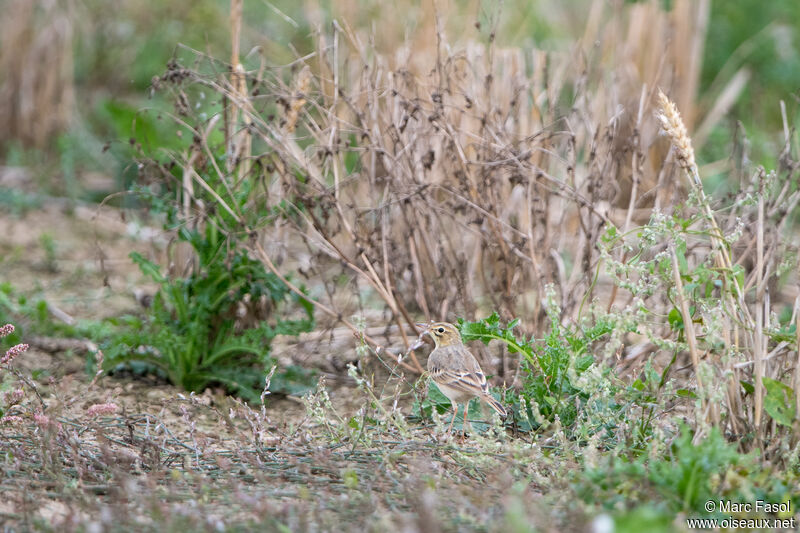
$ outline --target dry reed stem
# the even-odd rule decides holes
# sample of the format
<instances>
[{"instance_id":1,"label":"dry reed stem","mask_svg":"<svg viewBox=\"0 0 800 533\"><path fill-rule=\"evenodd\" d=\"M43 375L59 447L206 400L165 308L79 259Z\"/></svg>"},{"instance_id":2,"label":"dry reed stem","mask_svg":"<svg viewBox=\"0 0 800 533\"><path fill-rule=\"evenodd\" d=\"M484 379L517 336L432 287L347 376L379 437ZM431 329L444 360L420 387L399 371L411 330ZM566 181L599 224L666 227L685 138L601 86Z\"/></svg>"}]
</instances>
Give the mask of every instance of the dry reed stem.
<instances>
[{"instance_id":1,"label":"dry reed stem","mask_svg":"<svg viewBox=\"0 0 800 533\"><path fill-rule=\"evenodd\" d=\"M242 0L231 0L230 7L230 16L229 20L231 37L230 85L232 96L227 102L225 119L226 153L227 157L226 169L229 173L235 168L236 164L235 154L239 151L235 141L239 115L239 101L246 96L241 89L244 82L244 72L239 60L240 39L242 18Z\"/></svg>"},{"instance_id":2,"label":"dry reed stem","mask_svg":"<svg viewBox=\"0 0 800 533\"><path fill-rule=\"evenodd\" d=\"M765 291L766 287L764 273L764 196L765 174L762 170L759 176L758 193L758 209L756 233L756 328L754 334L754 393L755 397L754 414L754 422L756 439L759 446L763 446L763 428L761 423L764 393L762 379L764 375L764 351L766 347L767 340L764 334L765 310Z\"/></svg>"},{"instance_id":3,"label":"dry reed stem","mask_svg":"<svg viewBox=\"0 0 800 533\"><path fill-rule=\"evenodd\" d=\"M680 274L680 268L675 248L673 244L669 244L669 249L672 262L673 272L673 279L676 291L681 314L684 326L684 331L688 345L696 380L702 403L702 410L704 410L708 400L705 395L705 391L703 382L699 372L700 360L693 320L689 307L688 301L684 293L682 280Z\"/></svg>"},{"instance_id":4,"label":"dry reed stem","mask_svg":"<svg viewBox=\"0 0 800 533\"><path fill-rule=\"evenodd\" d=\"M678 88L678 99L682 109L697 109L693 102L697 96L699 87L704 47L711 9L711 0L677 0L673 9L673 19L676 23L677 29L675 39L688 48L678 51L686 56L679 62L679 66L686 70L677 74L688 78ZM689 117L689 125L694 130L697 117L692 113Z\"/></svg>"},{"instance_id":5,"label":"dry reed stem","mask_svg":"<svg viewBox=\"0 0 800 533\"><path fill-rule=\"evenodd\" d=\"M224 109L224 126L226 145L226 173L236 173L235 180L238 184L250 174L252 139L250 128L252 122L248 113L243 112L242 107L250 104L247 86L246 72L240 61L240 43L242 23L243 0L231 0L230 14L231 54L229 87L230 97L226 98ZM227 180L223 176L222 181L230 195L233 196L233 191Z\"/></svg>"}]
</instances>

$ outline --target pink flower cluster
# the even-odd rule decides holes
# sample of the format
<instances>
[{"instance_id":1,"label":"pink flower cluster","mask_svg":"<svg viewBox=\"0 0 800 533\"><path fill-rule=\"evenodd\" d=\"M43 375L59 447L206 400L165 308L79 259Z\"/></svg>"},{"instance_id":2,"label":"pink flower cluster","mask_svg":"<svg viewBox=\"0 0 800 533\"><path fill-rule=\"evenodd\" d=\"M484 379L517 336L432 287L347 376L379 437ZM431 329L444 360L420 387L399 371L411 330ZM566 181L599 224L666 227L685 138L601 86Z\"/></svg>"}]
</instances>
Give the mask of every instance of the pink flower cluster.
<instances>
[{"instance_id":1,"label":"pink flower cluster","mask_svg":"<svg viewBox=\"0 0 800 533\"><path fill-rule=\"evenodd\" d=\"M56 430L60 430L62 426L57 420L52 419L48 416L40 412L33 415L34 420L39 427L46 430L52 429Z\"/></svg>"},{"instance_id":2,"label":"pink flower cluster","mask_svg":"<svg viewBox=\"0 0 800 533\"><path fill-rule=\"evenodd\" d=\"M21 388L15 390L6 392L3 396L3 400L5 404L5 409L20 404L24 397L24 392ZM20 354L26 351L30 347L26 344L20 344L8 349L0 360L0 364L5 364L9 363ZM7 415L0 418L0 424L17 425L23 423L23 418L16 415ZM13 333L15 329L11 323L0 326L0 339Z\"/></svg>"},{"instance_id":3,"label":"pink flower cluster","mask_svg":"<svg viewBox=\"0 0 800 533\"><path fill-rule=\"evenodd\" d=\"M19 344L7 350L4 356L0 360L0 364L6 364L11 362L15 357L24 352L30 347L26 344ZM11 323L0 326L0 338L7 336L15 331L14 327Z\"/></svg>"},{"instance_id":4,"label":"pink flower cluster","mask_svg":"<svg viewBox=\"0 0 800 533\"><path fill-rule=\"evenodd\" d=\"M117 411L118 407L115 403L105 403L103 404L96 404L91 406L87 409L87 413L91 416L108 415L113 414Z\"/></svg>"},{"instance_id":5,"label":"pink flower cluster","mask_svg":"<svg viewBox=\"0 0 800 533\"><path fill-rule=\"evenodd\" d=\"M28 350L30 346L27 344L19 344L14 346L7 350L5 354L0 360L0 364L5 364L9 363L16 357L20 354Z\"/></svg>"}]
</instances>

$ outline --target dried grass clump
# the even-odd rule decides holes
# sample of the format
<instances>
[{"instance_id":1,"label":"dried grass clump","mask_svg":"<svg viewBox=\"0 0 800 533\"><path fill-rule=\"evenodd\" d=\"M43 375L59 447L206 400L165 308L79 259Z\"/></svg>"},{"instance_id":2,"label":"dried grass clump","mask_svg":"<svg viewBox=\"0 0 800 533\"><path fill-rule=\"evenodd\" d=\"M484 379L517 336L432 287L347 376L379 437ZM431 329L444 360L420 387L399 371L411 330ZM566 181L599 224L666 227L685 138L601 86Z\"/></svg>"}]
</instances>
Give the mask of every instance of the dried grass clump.
<instances>
[{"instance_id":1,"label":"dried grass clump","mask_svg":"<svg viewBox=\"0 0 800 533\"><path fill-rule=\"evenodd\" d=\"M620 82L609 87L604 73L578 46L573 55L497 47L492 30L486 42L450 45L440 20L428 37L426 53L421 53L422 41L407 42L392 55L380 55L365 44L370 38L336 22L329 33L319 34L317 51L286 67L259 68L246 72L247 91L242 91L240 66L233 65L231 77L221 77L203 69L188 72L177 64L162 80L180 79L181 101L192 101L192 90L178 71L224 95L229 164L256 165L266 190L251 202L284 210L285 222L265 231L255 227L265 263L278 265L289 255L298 258L300 239L306 243L301 266L318 279L330 280L334 266L343 266L358 279L350 296L331 286L327 293L338 295L325 303L334 316L347 316L361 307L362 285L383 300L397 324L421 318L474 317L496 308L506 317L524 316L528 330L539 331L545 315L541 303L545 284L555 283L565 314L574 317L585 293L595 294L591 274L598 262L595 244L605 223L627 225L646 216L646 206L671 202L674 169L663 167L664 144L649 110L656 83L679 84L670 65L639 71L635 57L609 59ZM185 157L184 206L189 214L189 198L201 173L194 169L197 155ZM657 21L664 47L670 48L670 19L652 5L646 12ZM595 28L587 30L603 50L621 46L621 37ZM613 11L611 20L639 24L643 7L627 13ZM235 178L222 174L228 194L234 194L244 175L238 165ZM201 142L191 153L211 153L201 145L210 130L201 125L193 132ZM238 218L234 203L220 195L220 207ZM639 42L631 33L623 42Z\"/></svg>"}]
</instances>

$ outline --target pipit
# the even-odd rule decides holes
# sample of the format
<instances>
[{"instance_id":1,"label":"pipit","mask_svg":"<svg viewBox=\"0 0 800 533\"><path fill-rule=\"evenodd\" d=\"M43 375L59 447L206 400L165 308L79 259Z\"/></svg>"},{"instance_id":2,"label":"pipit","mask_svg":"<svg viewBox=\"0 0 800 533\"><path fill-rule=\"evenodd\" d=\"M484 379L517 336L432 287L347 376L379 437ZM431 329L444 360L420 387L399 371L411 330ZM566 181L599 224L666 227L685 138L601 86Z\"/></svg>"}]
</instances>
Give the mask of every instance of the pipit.
<instances>
[{"instance_id":1,"label":"pipit","mask_svg":"<svg viewBox=\"0 0 800 533\"><path fill-rule=\"evenodd\" d=\"M489 393L487 381L476 359L464 345L459 331L453 324L442 322L428 324L416 324L423 329L423 335L427 333L434 340L435 348L428 357L427 368L433 380L444 395L450 399L454 410L448 433L452 431L453 424L458 412L458 403L464 403L464 428L466 432L467 418L467 406L470 399L477 397L483 401L504 418L507 414L505 408Z\"/></svg>"}]
</instances>

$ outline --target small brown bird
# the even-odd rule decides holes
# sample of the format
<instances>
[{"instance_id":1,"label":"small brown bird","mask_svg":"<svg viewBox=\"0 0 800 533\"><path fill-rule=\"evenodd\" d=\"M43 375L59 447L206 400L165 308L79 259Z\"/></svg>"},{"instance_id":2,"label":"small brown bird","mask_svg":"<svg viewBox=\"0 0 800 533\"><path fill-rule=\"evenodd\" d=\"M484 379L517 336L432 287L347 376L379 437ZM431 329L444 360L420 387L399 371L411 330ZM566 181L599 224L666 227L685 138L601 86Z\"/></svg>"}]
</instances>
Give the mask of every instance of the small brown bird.
<instances>
[{"instance_id":1,"label":"small brown bird","mask_svg":"<svg viewBox=\"0 0 800 533\"><path fill-rule=\"evenodd\" d=\"M505 417L507 413L503 405L493 398L489 392L487 382L477 360L463 344L460 333L454 325L446 322L439 322L430 324L416 324L423 329L423 335L427 333L433 340L436 348L429 355L427 367L433 380L445 396L449 398L453 406L454 412L448 431L450 434L458 411L458 403L464 403L464 429L467 423L467 403L476 396L495 410L500 416Z\"/></svg>"}]
</instances>

